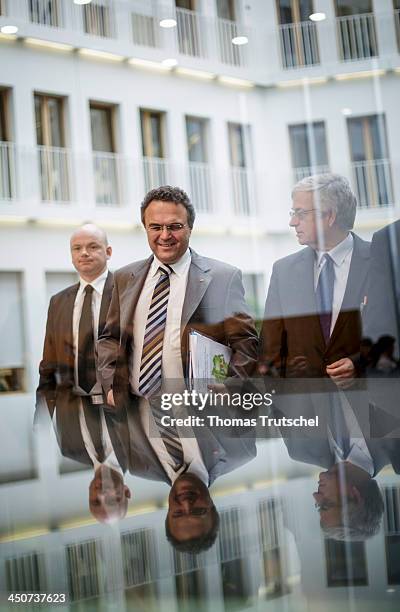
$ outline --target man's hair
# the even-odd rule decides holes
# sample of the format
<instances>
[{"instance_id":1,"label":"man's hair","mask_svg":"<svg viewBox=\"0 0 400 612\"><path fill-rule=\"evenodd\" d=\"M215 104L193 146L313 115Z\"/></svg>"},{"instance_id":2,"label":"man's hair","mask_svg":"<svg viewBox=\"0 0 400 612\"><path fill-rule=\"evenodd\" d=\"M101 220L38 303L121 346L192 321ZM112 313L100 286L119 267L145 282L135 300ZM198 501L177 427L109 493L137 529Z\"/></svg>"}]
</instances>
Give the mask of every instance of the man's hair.
<instances>
[{"instance_id":1,"label":"man's hair","mask_svg":"<svg viewBox=\"0 0 400 612\"><path fill-rule=\"evenodd\" d=\"M199 537L190 539L184 541L180 541L171 534L168 524L168 514L165 523L165 530L167 539L176 551L184 553L198 554L211 548L215 542L218 534L220 522L219 514L214 504L211 509L212 523L211 529L205 534Z\"/></svg>"},{"instance_id":2,"label":"man's hair","mask_svg":"<svg viewBox=\"0 0 400 612\"><path fill-rule=\"evenodd\" d=\"M86 221L75 229L71 235L71 240L77 233L81 231L85 231L99 234L101 240L107 248L109 246L107 234L106 234L105 230L94 223L90 221Z\"/></svg>"},{"instance_id":3,"label":"man's hair","mask_svg":"<svg viewBox=\"0 0 400 612\"><path fill-rule=\"evenodd\" d=\"M188 224L191 229L193 228L195 217L195 210L187 193L179 187L174 187L167 185L150 190L147 194L141 204L141 220L144 225L144 217L145 211L149 204L154 200L161 201L172 202L176 204L182 204L185 208L187 212Z\"/></svg>"},{"instance_id":4,"label":"man's hair","mask_svg":"<svg viewBox=\"0 0 400 612\"><path fill-rule=\"evenodd\" d=\"M343 525L335 527L322 527L325 538L343 541L365 541L378 533L381 525L382 516L384 511L384 504L382 494L376 481L372 479L367 479L366 481L357 483L357 487L362 498L359 504L353 500L349 500L343 505L342 509Z\"/></svg>"},{"instance_id":5,"label":"man's hair","mask_svg":"<svg viewBox=\"0 0 400 612\"><path fill-rule=\"evenodd\" d=\"M294 187L292 191L292 198L296 192L316 192L316 200L320 205L322 210L326 210L330 209L336 211L336 225L343 230L349 230L353 228L356 214L357 200L351 188L348 180L344 177L340 175L331 173L326 173L309 176L299 181Z\"/></svg>"}]
</instances>

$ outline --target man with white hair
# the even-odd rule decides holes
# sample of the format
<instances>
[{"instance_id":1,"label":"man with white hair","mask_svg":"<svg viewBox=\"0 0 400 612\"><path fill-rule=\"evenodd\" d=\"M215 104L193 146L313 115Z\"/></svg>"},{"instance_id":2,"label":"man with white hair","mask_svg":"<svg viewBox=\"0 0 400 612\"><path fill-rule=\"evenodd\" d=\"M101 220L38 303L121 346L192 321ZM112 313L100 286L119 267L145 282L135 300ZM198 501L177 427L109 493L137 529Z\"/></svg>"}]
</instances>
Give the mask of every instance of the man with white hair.
<instances>
[{"instance_id":1,"label":"man with white hair","mask_svg":"<svg viewBox=\"0 0 400 612\"><path fill-rule=\"evenodd\" d=\"M303 377L312 378L329 377L338 387L347 387L357 374L361 329L360 311L366 302L366 287L369 259L369 244L351 232L356 214L356 199L347 180L339 175L328 173L305 178L296 184L292 192L293 206L290 212L290 226L294 228L299 243L307 247L274 263L269 287L261 336L261 348L259 369L262 374L274 373L284 377Z\"/></svg>"}]
</instances>

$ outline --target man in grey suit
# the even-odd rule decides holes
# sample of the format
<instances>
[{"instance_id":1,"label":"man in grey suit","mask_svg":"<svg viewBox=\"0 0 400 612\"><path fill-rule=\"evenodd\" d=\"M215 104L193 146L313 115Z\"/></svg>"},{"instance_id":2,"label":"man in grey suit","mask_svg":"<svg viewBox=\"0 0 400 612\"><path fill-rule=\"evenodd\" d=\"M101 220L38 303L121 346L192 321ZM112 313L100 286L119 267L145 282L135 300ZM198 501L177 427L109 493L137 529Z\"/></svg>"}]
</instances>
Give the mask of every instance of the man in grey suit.
<instances>
[{"instance_id":1,"label":"man in grey suit","mask_svg":"<svg viewBox=\"0 0 400 612\"><path fill-rule=\"evenodd\" d=\"M290 226L295 229L299 243L307 248L275 262L269 287L261 336L261 348L259 369L262 374L274 373L284 377L304 377L313 378L328 377L338 386L347 387L358 373L361 332L361 310L366 301L366 287L369 259L369 244L351 232L356 214L356 200L346 179L336 174L322 174L306 178L296 184L292 192L293 207L290 213Z\"/></svg>"},{"instance_id":2,"label":"man in grey suit","mask_svg":"<svg viewBox=\"0 0 400 612\"><path fill-rule=\"evenodd\" d=\"M99 368L108 403L118 412L127 409L130 425L138 417L156 469L144 470L150 478L157 477L172 484L173 502L181 506L168 521L169 533L174 544L192 550L211 546L210 536L216 524L212 500L196 509L197 500L203 497L212 479L209 475L226 472L228 464L225 450L216 435L203 438L189 431L184 434L176 428L160 425L161 414L155 398L169 385L169 389L183 390L187 369L188 335L192 329L230 347L232 351L228 376L243 378L250 377L256 365L258 340L253 322L247 311L240 270L224 263L200 256L188 247L195 216L195 211L186 193L177 187L164 186L148 192L141 206L142 220L153 255L148 259L128 265L115 273L113 294L105 328L98 344ZM138 429L135 425L131 429L131 445L133 450ZM251 453L243 453L241 464L251 459L256 449ZM174 496L180 482L185 483L182 490Z\"/></svg>"}]
</instances>

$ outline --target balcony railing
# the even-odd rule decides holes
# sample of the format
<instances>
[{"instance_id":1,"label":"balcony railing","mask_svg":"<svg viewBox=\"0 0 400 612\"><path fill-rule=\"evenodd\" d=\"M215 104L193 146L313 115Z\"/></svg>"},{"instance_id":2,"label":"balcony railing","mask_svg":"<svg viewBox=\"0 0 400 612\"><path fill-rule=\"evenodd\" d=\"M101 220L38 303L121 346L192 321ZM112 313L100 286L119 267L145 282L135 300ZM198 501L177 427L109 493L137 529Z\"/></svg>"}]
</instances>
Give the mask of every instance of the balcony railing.
<instances>
[{"instance_id":1,"label":"balcony railing","mask_svg":"<svg viewBox=\"0 0 400 612\"><path fill-rule=\"evenodd\" d=\"M189 162L188 167L190 183L191 198L197 212L202 213L211 213L213 210L211 177L210 168L207 163Z\"/></svg>"},{"instance_id":2,"label":"balcony railing","mask_svg":"<svg viewBox=\"0 0 400 612\"><path fill-rule=\"evenodd\" d=\"M394 19L396 35L398 52L400 53L400 10L396 10L395 12L394 10Z\"/></svg>"},{"instance_id":3,"label":"balcony railing","mask_svg":"<svg viewBox=\"0 0 400 612\"><path fill-rule=\"evenodd\" d=\"M232 39L240 35L245 35L249 32L241 27L236 22L219 18L216 23L219 52L219 58L222 63L237 66L243 66L248 64L248 45L239 46L232 44Z\"/></svg>"},{"instance_id":4,"label":"balcony railing","mask_svg":"<svg viewBox=\"0 0 400 612\"><path fill-rule=\"evenodd\" d=\"M352 166L354 181L358 197L358 203L361 208L368 208L385 207L394 205L394 201L391 174L391 165L389 159L381 159L377 160L372 160L361 162L354 162Z\"/></svg>"},{"instance_id":5,"label":"balcony railing","mask_svg":"<svg viewBox=\"0 0 400 612\"><path fill-rule=\"evenodd\" d=\"M41 185L41 196L43 201L55 201L66 202L70 201L70 179L71 175L70 156L70 152L64 148L39 146L37 149L38 153L39 173Z\"/></svg>"},{"instance_id":6,"label":"balcony railing","mask_svg":"<svg viewBox=\"0 0 400 612\"><path fill-rule=\"evenodd\" d=\"M15 147L13 143L4 142L0 142L0 200L13 200L16 196L16 172L15 151Z\"/></svg>"},{"instance_id":7,"label":"balcony railing","mask_svg":"<svg viewBox=\"0 0 400 612\"><path fill-rule=\"evenodd\" d=\"M337 34L340 56L342 60L348 60L367 59L378 55L378 50L375 23L375 18L373 13L364 14L342 17L337 18Z\"/></svg>"},{"instance_id":8,"label":"balcony railing","mask_svg":"<svg viewBox=\"0 0 400 612\"><path fill-rule=\"evenodd\" d=\"M315 166L311 166L297 167L293 169L293 179L295 183L305 178L315 174L320 174L329 172L329 165L317 165Z\"/></svg>"},{"instance_id":9,"label":"balcony railing","mask_svg":"<svg viewBox=\"0 0 400 612\"><path fill-rule=\"evenodd\" d=\"M194 11L177 8L176 11L177 25L178 47L181 54L197 57L207 57L206 45L204 41L206 32L206 23L204 17Z\"/></svg>"},{"instance_id":10,"label":"balcony railing","mask_svg":"<svg viewBox=\"0 0 400 612\"><path fill-rule=\"evenodd\" d=\"M132 39L134 44L144 46L156 48L161 47L161 42L159 21L155 16L136 13L131 13L132 27Z\"/></svg>"},{"instance_id":11,"label":"balcony railing","mask_svg":"<svg viewBox=\"0 0 400 612\"><path fill-rule=\"evenodd\" d=\"M117 205L121 203L121 193L120 193L122 181L121 180L121 161L119 156L113 153L93 152L93 162L95 189L96 204L102 205L113 206Z\"/></svg>"},{"instance_id":12,"label":"balcony railing","mask_svg":"<svg viewBox=\"0 0 400 612\"><path fill-rule=\"evenodd\" d=\"M312 22L298 22L300 23L286 24L279 26L279 31L280 45L282 64L284 68L294 68L319 64L320 60L316 24Z\"/></svg>"},{"instance_id":13,"label":"balcony railing","mask_svg":"<svg viewBox=\"0 0 400 612\"><path fill-rule=\"evenodd\" d=\"M251 171L241 167L231 167L231 180L233 200L233 210L235 215L250 216L256 214L256 203L252 194L252 187L254 179Z\"/></svg>"},{"instance_id":14,"label":"balcony railing","mask_svg":"<svg viewBox=\"0 0 400 612\"><path fill-rule=\"evenodd\" d=\"M167 184L169 181L169 163L165 159L153 157L143 157L143 171L145 192L157 187Z\"/></svg>"},{"instance_id":15,"label":"balcony railing","mask_svg":"<svg viewBox=\"0 0 400 612\"><path fill-rule=\"evenodd\" d=\"M30 21L33 23L53 27L63 27L64 25L62 6L61 0L27 0Z\"/></svg>"}]
</instances>

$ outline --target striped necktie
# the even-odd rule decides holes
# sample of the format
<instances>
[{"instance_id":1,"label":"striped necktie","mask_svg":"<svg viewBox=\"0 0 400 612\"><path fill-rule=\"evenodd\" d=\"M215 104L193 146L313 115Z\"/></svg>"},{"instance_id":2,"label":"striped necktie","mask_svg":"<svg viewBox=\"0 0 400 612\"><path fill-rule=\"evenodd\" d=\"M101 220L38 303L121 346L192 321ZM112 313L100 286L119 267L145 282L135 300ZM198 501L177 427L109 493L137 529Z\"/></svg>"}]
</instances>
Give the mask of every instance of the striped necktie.
<instances>
[{"instance_id":1,"label":"striped necktie","mask_svg":"<svg viewBox=\"0 0 400 612\"><path fill-rule=\"evenodd\" d=\"M169 276L173 269L166 264L165 267L159 267L160 276L154 290L148 314L144 338L139 377L139 391L142 396L148 398L161 388L161 373L163 345L170 288L170 280Z\"/></svg>"},{"instance_id":2,"label":"striped necktie","mask_svg":"<svg viewBox=\"0 0 400 612\"><path fill-rule=\"evenodd\" d=\"M175 472L181 471L185 471L183 468L188 466L184 466L184 457L182 443L175 425L171 425L167 426L163 424L161 420L165 413L160 407L158 403L150 401L151 410L161 439L162 439L166 448L174 463L174 467L173 468Z\"/></svg>"}]
</instances>

